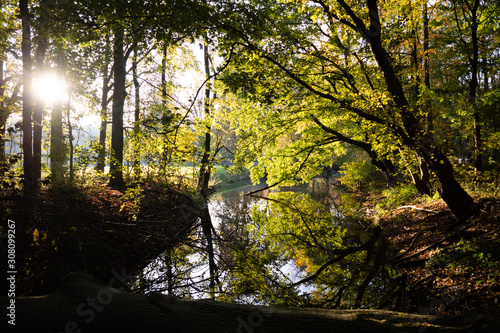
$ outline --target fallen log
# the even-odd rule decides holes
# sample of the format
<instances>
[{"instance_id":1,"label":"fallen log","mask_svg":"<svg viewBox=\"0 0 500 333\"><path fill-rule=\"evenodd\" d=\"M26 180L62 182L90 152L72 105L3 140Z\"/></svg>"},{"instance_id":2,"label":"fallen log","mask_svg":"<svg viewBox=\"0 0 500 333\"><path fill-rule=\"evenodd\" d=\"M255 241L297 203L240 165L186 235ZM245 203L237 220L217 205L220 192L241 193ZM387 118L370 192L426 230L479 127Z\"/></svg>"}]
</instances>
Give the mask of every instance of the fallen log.
<instances>
[{"instance_id":1,"label":"fallen log","mask_svg":"<svg viewBox=\"0 0 500 333\"><path fill-rule=\"evenodd\" d=\"M91 276L81 273L71 273L64 278L59 288L54 292L46 296L10 298L4 296L0 298L2 307L7 309L7 319L2 320L10 329L6 332L28 331L41 333L50 332L78 333L139 332L214 333L233 332L237 333L270 332L304 333L315 332L364 332L379 333L394 332L437 333L454 332L487 333L500 332L500 319L478 314L433 316L402 313L379 310L337 310L284 307L271 307L231 304L206 300L188 300L157 294L147 296L119 290L104 284Z\"/></svg>"}]
</instances>

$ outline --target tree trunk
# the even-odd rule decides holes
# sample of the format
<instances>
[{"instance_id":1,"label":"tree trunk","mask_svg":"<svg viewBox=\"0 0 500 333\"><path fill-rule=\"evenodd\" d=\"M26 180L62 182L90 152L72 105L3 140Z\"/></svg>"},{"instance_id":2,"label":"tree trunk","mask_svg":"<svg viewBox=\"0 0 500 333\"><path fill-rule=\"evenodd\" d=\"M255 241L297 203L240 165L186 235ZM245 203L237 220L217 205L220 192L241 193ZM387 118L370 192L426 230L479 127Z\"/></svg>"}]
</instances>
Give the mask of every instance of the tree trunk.
<instances>
[{"instance_id":1,"label":"tree trunk","mask_svg":"<svg viewBox=\"0 0 500 333\"><path fill-rule=\"evenodd\" d=\"M474 5L471 9L470 26L471 30L472 46L471 69L471 80L469 86L469 103L473 112L473 126L474 148L474 167L476 171L483 171L482 147L481 128L479 111L476 100L477 96L477 90L479 85L478 80L479 53L478 30L479 21L478 23L477 13L480 1L479 0L475 0Z\"/></svg>"},{"instance_id":2,"label":"tree trunk","mask_svg":"<svg viewBox=\"0 0 500 333\"><path fill-rule=\"evenodd\" d=\"M80 273L71 273L64 278L58 290L47 296L16 298L0 297L1 306L8 311L4 325L15 317L15 325L19 332L30 331L41 333L56 332L135 332L217 333L223 332L252 333L278 332L294 333L325 332L410 333L481 333L498 332L500 328L500 319L479 314L434 316L410 314L379 310L334 310L285 307L281 308L223 303L206 300L184 300L159 294L153 294L149 296L139 295L113 288L113 281L106 285L87 275ZM8 315L14 312L14 317Z\"/></svg>"},{"instance_id":3,"label":"tree trunk","mask_svg":"<svg viewBox=\"0 0 500 333\"><path fill-rule=\"evenodd\" d=\"M133 160L134 176L136 181L140 179L141 175L140 146L139 140L140 130L140 86L138 78L137 65L137 42L134 47L134 55L132 59L132 63L134 90L135 93L134 98L134 123L133 140L132 144L133 148Z\"/></svg>"},{"instance_id":4,"label":"tree trunk","mask_svg":"<svg viewBox=\"0 0 500 333\"><path fill-rule=\"evenodd\" d=\"M207 242L206 246L209 268L209 295L210 299L215 299L216 274L217 268L215 261L213 238L212 231L213 227L208 207L208 188L211 172L211 129L210 120L211 114L210 110L211 104L210 98L211 100L210 69L208 47L206 37L203 45L204 53L204 57L205 77L207 81L205 90L204 111L206 124L206 128L203 154L200 166L198 185L198 189L206 201L205 206L201 214L202 231Z\"/></svg>"},{"instance_id":5,"label":"tree trunk","mask_svg":"<svg viewBox=\"0 0 500 333\"><path fill-rule=\"evenodd\" d=\"M71 101L69 96L68 101L68 103L66 111L67 113L68 136L69 146L69 179L71 184L73 183L74 179L74 147L73 140L74 140L72 128L71 117Z\"/></svg>"},{"instance_id":6,"label":"tree trunk","mask_svg":"<svg viewBox=\"0 0 500 333\"><path fill-rule=\"evenodd\" d=\"M403 87L392 66L387 53L382 45L380 33L374 33L363 27L366 36L370 36L367 40L386 82L387 90L392 94L395 105L400 109L404 130L397 132L405 145L416 150L418 155L423 158L429 169L435 173L439 183L439 191L442 198L456 217L461 218L470 215L473 210L474 203L472 199L456 180L453 167L448 159L430 139L425 137L425 132L413 113L407 99L406 99ZM377 1L375 0L367 0L372 27L380 26Z\"/></svg>"},{"instance_id":7,"label":"tree trunk","mask_svg":"<svg viewBox=\"0 0 500 333\"><path fill-rule=\"evenodd\" d=\"M199 178L198 183L198 188L201 193L206 197L208 197L208 187L211 171L210 159L211 155L211 135L210 116L211 118L210 109L210 99L211 87L209 79L210 75L209 59L208 48L207 42L205 42L203 48L204 46L204 60L206 84L205 93L204 110L206 125L204 148L203 154L200 166Z\"/></svg>"},{"instance_id":8,"label":"tree trunk","mask_svg":"<svg viewBox=\"0 0 500 333\"><path fill-rule=\"evenodd\" d=\"M100 111L101 121L99 137L99 143L98 156L96 166L96 170L104 173L105 168L106 152L106 143L108 118L108 114L107 110L109 102L108 95L111 89L110 82L112 74L108 73L110 60L108 45L109 45L109 34L106 39L105 61L103 69L102 93L101 98L101 113Z\"/></svg>"},{"instance_id":9,"label":"tree trunk","mask_svg":"<svg viewBox=\"0 0 500 333\"><path fill-rule=\"evenodd\" d=\"M472 214L475 208L475 205L473 200L458 182L455 177L453 167L446 156L441 151L436 151L430 154L427 153L428 149L422 149L421 147L420 151L423 155L425 161L431 170L435 173L438 180L438 190L442 199L447 205L451 212L458 218L462 219L466 218Z\"/></svg>"},{"instance_id":10,"label":"tree trunk","mask_svg":"<svg viewBox=\"0 0 500 333\"><path fill-rule=\"evenodd\" d=\"M428 14L427 1L424 1L423 8L423 47L423 61L424 81L424 85L426 89L424 96L425 101L424 102L425 110L427 115L426 120L426 132L428 136L432 137L434 128L433 121L433 113L431 109L430 99L429 99L428 95L430 88L430 84L429 47L429 23Z\"/></svg>"},{"instance_id":11,"label":"tree trunk","mask_svg":"<svg viewBox=\"0 0 500 333\"><path fill-rule=\"evenodd\" d=\"M22 115L23 145L23 154L24 184L25 194L34 188L34 174L33 165L32 142L32 73L31 44L30 14L28 7L28 0L20 0L19 4L20 8L20 14L22 22L22 50L23 72L23 110Z\"/></svg>"},{"instance_id":12,"label":"tree trunk","mask_svg":"<svg viewBox=\"0 0 500 333\"><path fill-rule=\"evenodd\" d=\"M6 125L9 113L4 100L5 98L5 87L6 81L4 77L4 61L5 53L4 48L0 46L0 167L3 167L3 165L6 161L5 151L6 129Z\"/></svg>"},{"instance_id":13,"label":"tree trunk","mask_svg":"<svg viewBox=\"0 0 500 333\"><path fill-rule=\"evenodd\" d=\"M41 179L42 158L42 141L43 119L44 100L40 96L36 96L33 111L33 170L36 182ZM44 32L39 32L38 44L35 59L35 63L36 77L41 78L44 74L44 63L47 46L47 37Z\"/></svg>"},{"instance_id":14,"label":"tree trunk","mask_svg":"<svg viewBox=\"0 0 500 333\"><path fill-rule=\"evenodd\" d=\"M167 43L163 40L162 49L161 76L161 84L160 89L162 100L161 99L162 107L162 117L171 117L170 112L167 107L167 83L166 79L167 63ZM167 137L163 140L162 155L160 161L160 170L164 171L170 162L172 157L173 149L168 143ZM170 126L169 122L165 122L165 126Z\"/></svg>"},{"instance_id":15,"label":"tree trunk","mask_svg":"<svg viewBox=\"0 0 500 333\"><path fill-rule=\"evenodd\" d=\"M50 141L51 149L50 153L51 165L51 187L60 187L64 182L64 166L66 151L64 140L63 127L63 102L61 98L54 101L51 116L51 143ZM64 77L65 67L63 59L63 49L61 45L57 45L56 49L57 53L57 57L56 62L57 62L58 72L61 77Z\"/></svg>"},{"instance_id":16,"label":"tree trunk","mask_svg":"<svg viewBox=\"0 0 500 333\"><path fill-rule=\"evenodd\" d=\"M117 25L114 32L113 63L114 81L112 115L112 131L110 173L110 185L114 187L124 187L123 172L123 147L124 143L123 128L123 121L124 103L126 95L126 89L125 85L126 77L126 60L124 52L124 28Z\"/></svg>"}]
</instances>

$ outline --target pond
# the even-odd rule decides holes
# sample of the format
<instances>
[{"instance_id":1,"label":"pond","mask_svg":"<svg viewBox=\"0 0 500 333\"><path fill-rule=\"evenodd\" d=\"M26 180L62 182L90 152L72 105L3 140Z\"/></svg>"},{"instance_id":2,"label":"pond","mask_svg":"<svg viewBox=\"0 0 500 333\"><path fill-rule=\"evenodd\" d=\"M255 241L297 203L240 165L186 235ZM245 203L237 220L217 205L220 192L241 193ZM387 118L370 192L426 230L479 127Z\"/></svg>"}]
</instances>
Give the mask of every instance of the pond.
<instances>
[{"instance_id":1,"label":"pond","mask_svg":"<svg viewBox=\"0 0 500 333\"><path fill-rule=\"evenodd\" d=\"M239 303L319 306L341 308L376 306L392 289L391 278L396 272L386 265L387 244L379 228L370 227L356 219L344 215L342 211L342 194L328 179L318 178L305 185L256 192L250 196L244 194L263 188L264 185L246 187L212 195L208 203L211 226L210 234L200 226L184 241L173 249L164 253L150 263L144 270L136 285L144 291L155 291L186 298L208 298Z\"/></svg>"}]
</instances>

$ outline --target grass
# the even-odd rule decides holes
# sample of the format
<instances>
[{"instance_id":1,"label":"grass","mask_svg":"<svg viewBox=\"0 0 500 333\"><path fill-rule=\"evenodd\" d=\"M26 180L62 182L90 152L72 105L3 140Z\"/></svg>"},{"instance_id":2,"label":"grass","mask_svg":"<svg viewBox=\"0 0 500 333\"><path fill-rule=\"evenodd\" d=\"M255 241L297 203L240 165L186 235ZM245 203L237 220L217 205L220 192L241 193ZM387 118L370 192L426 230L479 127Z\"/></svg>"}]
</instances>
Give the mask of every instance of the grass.
<instances>
[{"instance_id":1,"label":"grass","mask_svg":"<svg viewBox=\"0 0 500 333\"><path fill-rule=\"evenodd\" d=\"M225 192L233 190L250 185L251 185L249 176L249 172L245 171L246 172L237 173L233 172L226 167L222 166L215 166L211 179L211 186L219 193Z\"/></svg>"}]
</instances>

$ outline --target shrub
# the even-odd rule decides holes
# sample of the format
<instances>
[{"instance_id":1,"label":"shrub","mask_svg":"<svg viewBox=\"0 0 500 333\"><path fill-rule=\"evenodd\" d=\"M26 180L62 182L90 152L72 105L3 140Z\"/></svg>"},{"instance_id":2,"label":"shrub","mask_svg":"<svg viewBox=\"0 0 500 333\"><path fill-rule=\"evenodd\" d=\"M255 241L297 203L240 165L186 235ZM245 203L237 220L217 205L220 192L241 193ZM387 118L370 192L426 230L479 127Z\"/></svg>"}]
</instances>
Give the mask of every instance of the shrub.
<instances>
[{"instance_id":1,"label":"shrub","mask_svg":"<svg viewBox=\"0 0 500 333\"><path fill-rule=\"evenodd\" d=\"M346 162L341 166L339 171L341 175L339 179L342 184L353 190L358 190L367 183L371 181L376 178L377 170L368 160L355 160L357 161Z\"/></svg>"},{"instance_id":2,"label":"shrub","mask_svg":"<svg viewBox=\"0 0 500 333\"><path fill-rule=\"evenodd\" d=\"M400 185L396 187L387 189L382 192L384 199L377 205L381 208L393 208L404 205L410 203L416 199L419 195L416 187L412 184L403 184L405 185Z\"/></svg>"}]
</instances>

